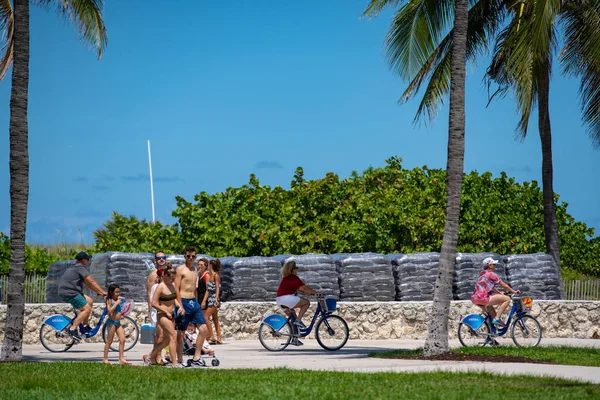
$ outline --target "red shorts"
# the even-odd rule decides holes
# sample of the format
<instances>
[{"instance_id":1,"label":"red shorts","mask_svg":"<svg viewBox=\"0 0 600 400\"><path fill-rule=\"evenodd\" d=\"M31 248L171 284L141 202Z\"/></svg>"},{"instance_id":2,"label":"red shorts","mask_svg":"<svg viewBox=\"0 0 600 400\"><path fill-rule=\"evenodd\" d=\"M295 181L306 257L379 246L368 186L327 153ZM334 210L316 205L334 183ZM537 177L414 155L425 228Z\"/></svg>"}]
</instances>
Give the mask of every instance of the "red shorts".
<instances>
[{"instance_id":1,"label":"red shorts","mask_svg":"<svg viewBox=\"0 0 600 400\"><path fill-rule=\"evenodd\" d=\"M482 298L476 298L472 297L471 299L473 303L474 304L479 306L483 306L483 307L487 306L490 300L490 297L485 298L481 299Z\"/></svg>"}]
</instances>

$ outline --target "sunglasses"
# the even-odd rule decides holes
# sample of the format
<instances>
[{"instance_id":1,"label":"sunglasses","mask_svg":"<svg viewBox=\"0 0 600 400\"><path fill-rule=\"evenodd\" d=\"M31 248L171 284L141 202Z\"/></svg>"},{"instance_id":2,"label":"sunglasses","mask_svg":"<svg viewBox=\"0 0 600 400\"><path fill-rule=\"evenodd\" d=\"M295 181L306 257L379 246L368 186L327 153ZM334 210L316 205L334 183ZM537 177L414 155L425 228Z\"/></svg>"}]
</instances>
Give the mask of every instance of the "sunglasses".
<instances>
[{"instance_id":1,"label":"sunglasses","mask_svg":"<svg viewBox=\"0 0 600 400\"><path fill-rule=\"evenodd\" d=\"M165 256L157 256L156 259L159 260L165 260L168 258Z\"/></svg>"},{"instance_id":2,"label":"sunglasses","mask_svg":"<svg viewBox=\"0 0 600 400\"><path fill-rule=\"evenodd\" d=\"M196 255L185 255L185 258L188 259L192 259L196 257Z\"/></svg>"}]
</instances>

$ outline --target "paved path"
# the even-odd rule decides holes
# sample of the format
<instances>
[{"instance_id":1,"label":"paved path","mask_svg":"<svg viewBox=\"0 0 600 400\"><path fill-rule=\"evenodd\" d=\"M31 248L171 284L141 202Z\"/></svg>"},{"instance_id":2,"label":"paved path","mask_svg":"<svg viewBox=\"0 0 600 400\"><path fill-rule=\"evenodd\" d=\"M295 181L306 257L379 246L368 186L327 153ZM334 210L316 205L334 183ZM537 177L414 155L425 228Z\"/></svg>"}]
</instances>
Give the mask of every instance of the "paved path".
<instances>
[{"instance_id":1,"label":"paved path","mask_svg":"<svg viewBox=\"0 0 600 400\"><path fill-rule=\"evenodd\" d=\"M344 348L335 352L328 352L319 347L315 340L306 340L304 347L291 347L282 352L273 353L265 350L257 340L228 340L225 344L214 346L221 364L218 368L281 368L365 372L389 371L394 372L457 371L485 371L509 374L524 374L559 377L600 383L600 367L588 367L538 364L461 362L408 360L368 358L367 353L375 351L386 351L394 349L412 349L424 346L424 341L418 340L350 340ZM23 350L24 360L41 362L60 361L87 361L98 362L102 361L103 343L82 343L63 353L50 353L40 345L26 345ZM600 348L600 340L546 339L542 344L553 345L585 346ZM138 343L133 349L126 353L126 358L136 365L142 365L142 355L150 352L151 346ZM117 362L116 353L111 353L110 361ZM451 340L451 346L459 346L458 342Z\"/></svg>"}]
</instances>

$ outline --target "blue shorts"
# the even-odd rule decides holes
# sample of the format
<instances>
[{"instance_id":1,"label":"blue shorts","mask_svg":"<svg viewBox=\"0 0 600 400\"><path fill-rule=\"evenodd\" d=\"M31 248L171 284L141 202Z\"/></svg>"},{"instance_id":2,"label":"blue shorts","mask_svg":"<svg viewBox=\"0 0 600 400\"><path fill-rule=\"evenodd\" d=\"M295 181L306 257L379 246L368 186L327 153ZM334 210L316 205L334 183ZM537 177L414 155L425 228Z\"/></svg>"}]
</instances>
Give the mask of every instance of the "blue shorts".
<instances>
[{"instance_id":1,"label":"blue shorts","mask_svg":"<svg viewBox=\"0 0 600 400\"><path fill-rule=\"evenodd\" d=\"M85 297L81 294L77 294L76 296L69 298L63 298L63 301L70 303L74 308L78 310L82 308L86 305L87 305L87 301Z\"/></svg>"},{"instance_id":2,"label":"blue shorts","mask_svg":"<svg viewBox=\"0 0 600 400\"><path fill-rule=\"evenodd\" d=\"M199 303L195 298L181 298L183 309L185 310L185 314L182 318L176 313L176 329L180 331L185 331L190 323L196 325L196 326L206 324L204 316Z\"/></svg>"}]
</instances>

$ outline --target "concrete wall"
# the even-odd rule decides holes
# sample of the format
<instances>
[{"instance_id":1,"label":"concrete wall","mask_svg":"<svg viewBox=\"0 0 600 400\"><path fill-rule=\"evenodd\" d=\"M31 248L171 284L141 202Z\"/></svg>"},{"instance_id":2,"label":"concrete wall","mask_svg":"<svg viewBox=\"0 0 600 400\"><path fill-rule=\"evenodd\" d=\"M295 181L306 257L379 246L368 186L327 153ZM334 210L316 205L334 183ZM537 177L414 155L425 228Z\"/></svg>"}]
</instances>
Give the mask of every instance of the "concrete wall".
<instances>
[{"instance_id":1,"label":"concrete wall","mask_svg":"<svg viewBox=\"0 0 600 400\"><path fill-rule=\"evenodd\" d=\"M431 302L339 302L337 313L349 323L351 339L388 339L392 338L425 339L430 316ZM600 301L572 301L534 300L531 315L537 317L543 329L543 338L591 338L595 333L600 335ZM219 316L222 327L223 337L239 339L257 339L257 332L261 316L278 312L274 302L230 302L222 304ZM57 304L26 304L25 313L24 344L39 344L39 329L44 316L56 313L71 315L72 307L64 303ZM473 306L470 301L454 301L451 306L449 332L451 338L456 338L459 315L478 312L478 308ZM130 315L141 325L147 312L145 303L137 303ZM0 306L0 340L3 339L6 314L6 306ZM102 312L102 305L95 305L94 313L96 320ZM311 317L316 306L313 304L307 315ZM91 341L101 341L101 334L97 334Z\"/></svg>"}]
</instances>

